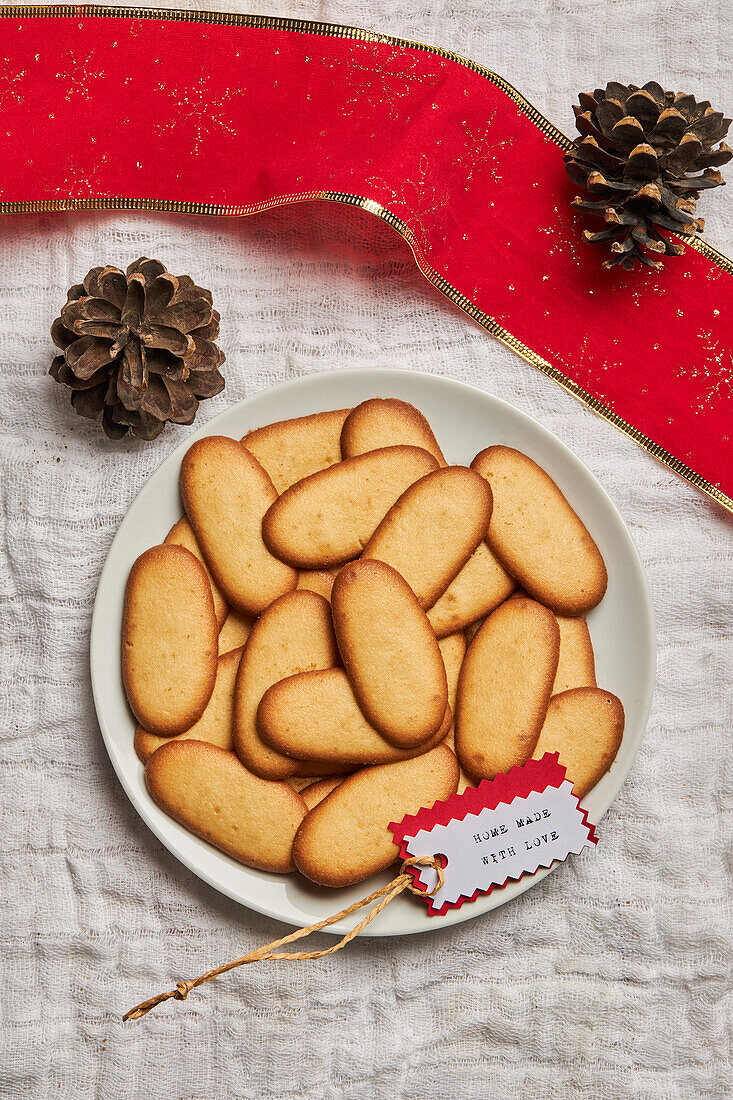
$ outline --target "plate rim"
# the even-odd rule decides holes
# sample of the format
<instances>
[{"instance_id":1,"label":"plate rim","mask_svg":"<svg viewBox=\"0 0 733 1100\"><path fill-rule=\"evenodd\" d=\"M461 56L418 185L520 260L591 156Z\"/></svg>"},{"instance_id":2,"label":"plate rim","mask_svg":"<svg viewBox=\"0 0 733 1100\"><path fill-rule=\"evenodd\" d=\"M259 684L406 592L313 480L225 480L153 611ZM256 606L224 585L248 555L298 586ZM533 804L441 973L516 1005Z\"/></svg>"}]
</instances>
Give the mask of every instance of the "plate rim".
<instances>
[{"instance_id":1,"label":"plate rim","mask_svg":"<svg viewBox=\"0 0 733 1100\"><path fill-rule=\"evenodd\" d=\"M121 787L141 820L168 852L193 874L215 890L244 908L294 927L298 922L255 897L244 900L182 851L174 838L164 836L127 774L118 754L112 731L108 727L101 697L99 644L103 629L99 598L109 582L114 549L121 538L131 509L149 489L154 478L169 466L175 464L196 439L216 434L219 421L262 395L275 396L282 392L349 376L362 376L382 391L393 377L468 391L510 411L512 415L528 422L580 468L604 500L626 542L636 566L644 598L643 607L638 609L649 641L646 697L641 708L641 733L627 768L619 772L606 794L603 807L598 811L589 813L589 819L597 826L613 803L632 769L648 724L656 683L657 639L655 618L648 579L636 546L618 508L592 470L564 441L531 414L477 385L447 376L406 368L378 368L346 367L325 371L317 371L262 387L221 410L181 440L147 477L126 509L108 549L96 588L90 629L89 656L90 675L95 713L106 751ZM441 920L402 929L369 926L361 935L370 938L415 935L447 928L481 916L513 900L541 881L562 864L555 863L487 895L483 895L470 905L449 911ZM351 926L340 921L321 931L331 935L343 935ZM368 894L377 877L364 882L364 893Z\"/></svg>"}]
</instances>

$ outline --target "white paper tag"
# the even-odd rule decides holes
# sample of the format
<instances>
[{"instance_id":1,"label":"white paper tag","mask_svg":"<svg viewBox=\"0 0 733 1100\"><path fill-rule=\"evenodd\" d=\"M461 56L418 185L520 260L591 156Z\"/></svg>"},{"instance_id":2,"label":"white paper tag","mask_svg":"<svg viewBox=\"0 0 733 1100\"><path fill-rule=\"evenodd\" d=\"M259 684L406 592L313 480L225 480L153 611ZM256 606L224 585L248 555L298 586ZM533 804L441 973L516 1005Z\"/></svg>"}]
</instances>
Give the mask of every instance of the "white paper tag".
<instances>
[{"instance_id":1,"label":"white paper tag","mask_svg":"<svg viewBox=\"0 0 733 1100\"><path fill-rule=\"evenodd\" d=\"M542 758L479 785L391 826L404 860L410 856L443 856L445 882L433 897L426 897L430 914L441 914L512 880L516 880L597 843L594 828L581 808L556 754L547 754ZM434 868L414 868L415 883L426 891L434 890L437 880Z\"/></svg>"}]
</instances>

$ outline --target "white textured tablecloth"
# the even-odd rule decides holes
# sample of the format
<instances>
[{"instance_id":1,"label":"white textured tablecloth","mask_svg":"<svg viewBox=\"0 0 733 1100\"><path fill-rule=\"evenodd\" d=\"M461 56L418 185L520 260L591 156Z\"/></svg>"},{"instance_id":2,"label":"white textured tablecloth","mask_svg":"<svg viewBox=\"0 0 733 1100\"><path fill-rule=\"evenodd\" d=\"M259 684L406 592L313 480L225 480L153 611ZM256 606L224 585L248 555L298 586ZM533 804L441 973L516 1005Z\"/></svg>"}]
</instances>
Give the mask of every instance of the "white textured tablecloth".
<instances>
[{"instance_id":1,"label":"white textured tablecloth","mask_svg":"<svg viewBox=\"0 0 733 1100\"><path fill-rule=\"evenodd\" d=\"M501 1097L683 1098L733 1095L731 996L732 790L731 518L471 323L422 281L400 241L366 215L312 205L237 221L117 214L6 218L0 224L0 307L2 724L0 999L3 1024L0 1093L8 1097L325 1098L420 1100ZM88 670L89 623L97 580L116 527L144 480L189 430L172 427L154 444L107 443L97 427L72 415L67 394L46 375L51 350L48 328L69 287L99 261L124 265L144 252L212 288L221 316L228 388L200 410L203 419L274 381L342 366L401 366L448 374L509 399L558 434L593 470L620 509L637 544L651 584L658 624L658 683L649 727L636 765L600 831L599 849L572 860L515 903L474 922L418 938L359 942L323 962L250 966L136 1024L121 1024L120 1014L141 998L283 933L283 927L225 900L190 874L156 842L127 802L106 757L93 712ZM568 132L575 93L609 79L646 80L707 96L730 113L733 12L729 0L696 3L524 0L496 5L476 0L301 0L282 8L259 2L258 12L354 23L452 48L500 72ZM703 201L710 242L732 253L733 187Z\"/></svg>"}]
</instances>

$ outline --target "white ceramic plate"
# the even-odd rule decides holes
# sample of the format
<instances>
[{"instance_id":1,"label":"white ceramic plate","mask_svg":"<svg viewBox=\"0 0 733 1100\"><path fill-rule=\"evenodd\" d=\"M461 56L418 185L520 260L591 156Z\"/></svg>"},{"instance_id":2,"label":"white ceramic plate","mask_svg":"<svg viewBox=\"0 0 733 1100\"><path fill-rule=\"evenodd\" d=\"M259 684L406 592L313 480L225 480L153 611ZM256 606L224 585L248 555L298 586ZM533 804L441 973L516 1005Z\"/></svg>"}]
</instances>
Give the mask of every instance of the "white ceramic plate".
<instances>
[{"instance_id":1,"label":"white ceramic plate","mask_svg":"<svg viewBox=\"0 0 733 1100\"><path fill-rule=\"evenodd\" d=\"M468 464L479 450L496 443L511 445L530 455L554 478L592 533L605 559L609 577L606 597L589 616L599 685L621 697L627 715L623 743L614 765L584 801L591 820L598 824L628 774L638 750L650 709L655 673L655 631L649 593L638 555L619 513L592 474L559 440L528 416L487 393L446 378L409 371L379 370L345 370L303 377L256 394L224 412L189 436L147 481L127 513L109 551L96 595L91 636L91 674L97 715L107 750L124 790L143 820L172 854L207 883L247 907L294 925L308 925L344 907L390 880L387 873L349 889L334 891L314 887L297 875L280 876L246 868L188 832L158 809L146 792L142 767L133 750L134 721L126 703L121 677L121 624L125 583L133 561L146 548L161 541L181 513L177 479L182 455L195 439L214 433L240 438L246 431L270 422L324 410L353 406L373 396L396 396L415 404L428 418L449 462ZM441 928L481 915L518 896L550 872L544 870L440 917L427 917L424 904L408 894L397 899L369 927L366 935L400 935ZM329 932L343 934L359 917L330 927Z\"/></svg>"}]
</instances>

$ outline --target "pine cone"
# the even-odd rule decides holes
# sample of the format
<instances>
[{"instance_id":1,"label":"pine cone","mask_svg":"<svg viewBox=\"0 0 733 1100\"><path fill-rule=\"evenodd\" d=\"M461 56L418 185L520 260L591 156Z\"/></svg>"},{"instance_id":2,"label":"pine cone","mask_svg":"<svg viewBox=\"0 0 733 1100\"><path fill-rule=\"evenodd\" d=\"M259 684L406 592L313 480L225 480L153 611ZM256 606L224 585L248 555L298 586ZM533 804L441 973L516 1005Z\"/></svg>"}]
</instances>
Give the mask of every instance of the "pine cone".
<instances>
[{"instance_id":1,"label":"pine cone","mask_svg":"<svg viewBox=\"0 0 733 1100\"><path fill-rule=\"evenodd\" d=\"M147 441L159 435L168 420L189 425L196 416L199 400L215 396L226 385L218 368L226 358L214 341L219 335L219 313L213 309L211 292L195 285L189 276L174 277L161 262L142 257L128 267L126 274L114 266L94 267L80 285L71 286L66 303L51 329L52 342L63 351L55 357L49 371L55 380L72 388L72 404L78 414L95 420L101 412L104 431L111 439L119 439L129 431Z\"/></svg>"},{"instance_id":2,"label":"pine cone","mask_svg":"<svg viewBox=\"0 0 733 1100\"><path fill-rule=\"evenodd\" d=\"M612 82L590 94L579 94L579 106L573 105L577 129L583 137L564 158L570 180L595 195L594 201L576 196L571 205L602 216L608 227L598 232L583 231L587 241L609 242L613 254L603 267L621 266L630 271L638 261L658 270L663 266L648 254L680 255L684 250L660 231L667 230L680 234L702 233L705 221L694 217L699 192L723 184L718 167L730 161L733 152L726 143L714 147L727 133L731 121L712 109L708 101L698 102L694 96L666 92L653 80L640 87Z\"/></svg>"}]
</instances>

